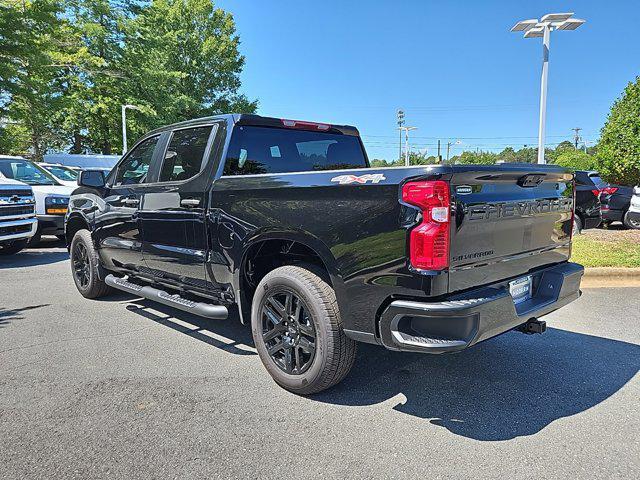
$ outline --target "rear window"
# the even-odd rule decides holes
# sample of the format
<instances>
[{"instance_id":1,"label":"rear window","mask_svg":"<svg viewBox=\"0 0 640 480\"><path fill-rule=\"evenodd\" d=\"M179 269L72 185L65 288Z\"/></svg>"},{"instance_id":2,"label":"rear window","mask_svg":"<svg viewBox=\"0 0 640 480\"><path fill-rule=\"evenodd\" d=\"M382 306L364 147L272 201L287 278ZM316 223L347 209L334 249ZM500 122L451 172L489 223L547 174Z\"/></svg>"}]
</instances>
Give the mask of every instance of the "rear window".
<instances>
[{"instance_id":1,"label":"rear window","mask_svg":"<svg viewBox=\"0 0 640 480\"><path fill-rule=\"evenodd\" d=\"M365 156L358 138L348 135L288 129L248 126L234 128L224 170L224 175L239 175L329 170L367 167Z\"/></svg>"},{"instance_id":2,"label":"rear window","mask_svg":"<svg viewBox=\"0 0 640 480\"><path fill-rule=\"evenodd\" d=\"M594 184L594 185L600 189L607 187L608 185L607 183L603 181L597 173L593 173L595 174L589 174L589 177Z\"/></svg>"}]
</instances>

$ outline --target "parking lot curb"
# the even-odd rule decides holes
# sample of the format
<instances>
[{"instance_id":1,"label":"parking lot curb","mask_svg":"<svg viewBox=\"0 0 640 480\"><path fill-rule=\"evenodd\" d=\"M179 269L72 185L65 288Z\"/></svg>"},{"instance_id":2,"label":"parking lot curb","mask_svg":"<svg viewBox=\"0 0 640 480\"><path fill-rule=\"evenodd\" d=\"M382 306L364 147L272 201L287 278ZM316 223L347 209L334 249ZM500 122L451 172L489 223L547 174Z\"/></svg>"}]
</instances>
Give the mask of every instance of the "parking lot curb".
<instances>
[{"instance_id":1,"label":"parking lot curb","mask_svg":"<svg viewBox=\"0 0 640 480\"><path fill-rule=\"evenodd\" d=\"M636 286L640 286L640 268L596 267L586 268L582 282L582 287L603 287Z\"/></svg>"}]
</instances>

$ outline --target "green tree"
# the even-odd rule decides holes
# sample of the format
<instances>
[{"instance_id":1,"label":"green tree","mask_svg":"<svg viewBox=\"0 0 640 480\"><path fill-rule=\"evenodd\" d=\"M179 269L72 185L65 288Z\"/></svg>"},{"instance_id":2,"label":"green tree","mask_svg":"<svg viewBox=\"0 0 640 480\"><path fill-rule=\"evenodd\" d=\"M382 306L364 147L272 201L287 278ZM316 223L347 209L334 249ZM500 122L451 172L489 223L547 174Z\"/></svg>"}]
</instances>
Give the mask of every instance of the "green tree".
<instances>
[{"instance_id":1,"label":"green tree","mask_svg":"<svg viewBox=\"0 0 640 480\"><path fill-rule=\"evenodd\" d=\"M53 0L33 0L15 1L4 1L0 8L0 115L7 120L7 127L0 129L0 134L4 137L0 141L9 152L29 154L38 160L51 147L58 146L63 142L59 124L53 120L61 105L60 83L66 60L67 49L64 37L66 21L60 16L63 6L61 2Z\"/></svg>"},{"instance_id":2,"label":"green tree","mask_svg":"<svg viewBox=\"0 0 640 480\"><path fill-rule=\"evenodd\" d=\"M573 170L598 170L598 162L595 157L580 150L575 150L572 146L571 150L566 150L560 153L556 158L554 164Z\"/></svg>"},{"instance_id":3,"label":"green tree","mask_svg":"<svg viewBox=\"0 0 640 480\"><path fill-rule=\"evenodd\" d=\"M126 93L130 75L124 64L125 25L141 7L137 2L116 2L112 0L68 0L66 14L74 26L74 36L69 40L77 44L77 54L72 65L68 68L64 86L66 103L62 118L71 152L78 153L86 150L109 154L117 152L121 149L121 125L120 114L121 104L128 103Z\"/></svg>"},{"instance_id":4,"label":"green tree","mask_svg":"<svg viewBox=\"0 0 640 480\"><path fill-rule=\"evenodd\" d=\"M465 164L494 164L499 159L498 154L487 152L482 151L478 152L466 151L457 156L452 157L450 163Z\"/></svg>"},{"instance_id":5,"label":"green tree","mask_svg":"<svg viewBox=\"0 0 640 480\"><path fill-rule=\"evenodd\" d=\"M389 164L388 164L386 160L382 159L374 159L370 161L370 165L373 167L381 168L382 167L387 167L391 165Z\"/></svg>"},{"instance_id":6,"label":"green tree","mask_svg":"<svg viewBox=\"0 0 640 480\"><path fill-rule=\"evenodd\" d=\"M215 6L211 0L154 0L134 18L127 22L124 53L125 70L130 73L127 79L127 101L143 106L149 114L136 116L131 125L135 134L140 134L152 127L187 119L227 112L254 113L257 107L257 101L251 101L239 93L241 72L245 61L239 50L240 42L232 15Z\"/></svg>"},{"instance_id":7,"label":"green tree","mask_svg":"<svg viewBox=\"0 0 640 480\"><path fill-rule=\"evenodd\" d=\"M613 183L632 185L640 184L640 76L627 85L621 97L614 102L605 124L601 132L601 137L597 147L597 156L599 160L599 170L603 177Z\"/></svg>"}]
</instances>

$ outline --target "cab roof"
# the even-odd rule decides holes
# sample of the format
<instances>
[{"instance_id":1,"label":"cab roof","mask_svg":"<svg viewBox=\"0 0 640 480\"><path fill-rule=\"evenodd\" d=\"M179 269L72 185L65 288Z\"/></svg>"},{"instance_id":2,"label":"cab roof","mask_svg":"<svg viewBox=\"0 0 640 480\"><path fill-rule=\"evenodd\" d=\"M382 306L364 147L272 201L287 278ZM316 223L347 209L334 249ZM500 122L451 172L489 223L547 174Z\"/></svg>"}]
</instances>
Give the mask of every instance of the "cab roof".
<instances>
[{"instance_id":1,"label":"cab roof","mask_svg":"<svg viewBox=\"0 0 640 480\"><path fill-rule=\"evenodd\" d=\"M180 128L192 127L196 127L200 125L206 125L218 121L225 121L229 126L238 125L247 125L280 128L289 128L342 134L346 135L359 136L359 133L356 127L347 125L337 125L320 122L313 122L297 120L293 120L249 114L241 114L231 113L199 118L185 121L165 126L149 132L146 136Z\"/></svg>"}]
</instances>

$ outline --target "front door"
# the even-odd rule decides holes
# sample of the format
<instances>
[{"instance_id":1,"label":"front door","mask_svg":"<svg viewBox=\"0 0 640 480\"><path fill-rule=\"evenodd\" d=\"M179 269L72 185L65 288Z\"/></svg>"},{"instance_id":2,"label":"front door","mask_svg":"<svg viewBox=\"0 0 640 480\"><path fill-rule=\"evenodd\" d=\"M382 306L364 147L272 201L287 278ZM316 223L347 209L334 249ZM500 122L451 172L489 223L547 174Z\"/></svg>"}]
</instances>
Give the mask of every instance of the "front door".
<instances>
[{"instance_id":1,"label":"front door","mask_svg":"<svg viewBox=\"0 0 640 480\"><path fill-rule=\"evenodd\" d=\"M148 172L158 145L159 136L153 136L138 143L120 162L108 182L106 195L103 199L104 203L96 213L95 223L96 227L95 232L101 258L106 267L118 271L125 271L136 270L143 265L142 250L142 239L138 214L147 180Z\"/></svg>"},{"instance_id":2,"label":"front door","mask_svg":"<svg viewBox=\"0 0 640 480\"><path fill-rule=\"evenodd\" d=\"M205 264L207 252L207 243L205 219L206 209L206 192L209 180L213 173L206 168L210 154L211 147L216 131L215 124L174 130L171 134L158 172L153 173L157 178L145 191L139 216L143 234L143 253L146 266L157 276L196 289L206 290L205 273Z\"/></svg>"}]
</instances>

